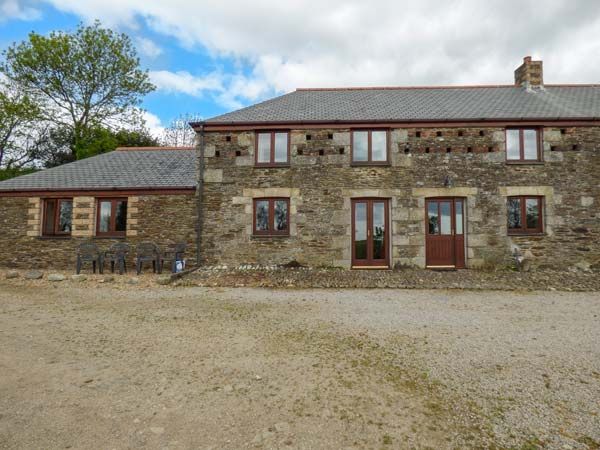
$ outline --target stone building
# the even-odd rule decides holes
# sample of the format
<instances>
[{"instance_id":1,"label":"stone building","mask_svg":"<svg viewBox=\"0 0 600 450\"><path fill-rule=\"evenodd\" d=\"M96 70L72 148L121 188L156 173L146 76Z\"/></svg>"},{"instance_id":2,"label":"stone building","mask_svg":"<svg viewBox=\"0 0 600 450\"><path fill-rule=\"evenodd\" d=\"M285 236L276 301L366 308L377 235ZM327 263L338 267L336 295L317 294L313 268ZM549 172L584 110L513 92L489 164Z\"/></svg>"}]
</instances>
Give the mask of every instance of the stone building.
<instances>
[{"instance_id":1,"label":"stone building","mask_svg":"<svg viewBox=\"0 0 600 450\"><path fill-rule=\"evenodd\" d=\"M0 182L0 265L11 267L38 267L75 268L76 248L83 241L94 240L102 250L107 250L113 243L126 241L134 246L141 241L155 241L160 247L172 242L187 242L188 258L195 259L197 211L196 196L197 160L194 148L139 148L120 148L113 152Z\"/></svg>"},{"instance_id":2,"label":"stone building","mask_svg":"<svg viewBox=\"0 0 600 450\"><path fill-rule=\"evenodd\" d=\"M116 240L186 240L198 253L200 264L283 264L294 261L311 266L382 269L403 266L450 268L496 267L513 263L514 253L533 255L534 267L600 267L600 85L544 85L542 62L525 58L511 85L446 87L303 89L193 125L198 134L198 150L147 150L119 151L0 183L0 264L28 265L73 264L74 247L83 239L97 239L107 244ZM71 219L69 233L63 233L63 212ZM102 232L99 217L109 217L105 224Z\"/></svg>"},{"instance_id":3,"label":"stone building","mask_svg":"<svg viewBox=\"0 0 600 450\"><path fill-rule=\"evenodd\" d=\"M577 264L596 266L600 265L600 85L543 85L542 62L527 57L515 73L515 85L458 87L303 89L193 125L200 136L202 180L201 257L206 264L266 264L296 262L313 266L334 266L348 268L385 268L403 266L472 268L513 264L514 253L533 255L534 265L566 268Z\"/></svg>"}]
</instances>

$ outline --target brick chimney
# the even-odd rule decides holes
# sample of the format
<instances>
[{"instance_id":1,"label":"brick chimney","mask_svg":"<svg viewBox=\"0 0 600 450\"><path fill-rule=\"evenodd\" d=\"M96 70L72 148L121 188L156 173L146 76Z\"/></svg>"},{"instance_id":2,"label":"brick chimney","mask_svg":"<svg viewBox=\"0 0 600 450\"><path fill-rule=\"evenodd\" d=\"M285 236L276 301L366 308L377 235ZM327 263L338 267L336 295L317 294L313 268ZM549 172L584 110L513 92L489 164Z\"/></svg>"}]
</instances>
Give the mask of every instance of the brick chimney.
<instances>
[{"instance_id":1,"label":"brick chimney","mask_svg":"<svg viewBox=\"0 0 600 450\"><path fill-rule=\"evenodd\" d=\"M527 88L536 87L543 87L543 61L532 61L531 55L524 58L523 64L515 70L514 74L515 80L515 85Z\"/></svg>"}]
</instances>

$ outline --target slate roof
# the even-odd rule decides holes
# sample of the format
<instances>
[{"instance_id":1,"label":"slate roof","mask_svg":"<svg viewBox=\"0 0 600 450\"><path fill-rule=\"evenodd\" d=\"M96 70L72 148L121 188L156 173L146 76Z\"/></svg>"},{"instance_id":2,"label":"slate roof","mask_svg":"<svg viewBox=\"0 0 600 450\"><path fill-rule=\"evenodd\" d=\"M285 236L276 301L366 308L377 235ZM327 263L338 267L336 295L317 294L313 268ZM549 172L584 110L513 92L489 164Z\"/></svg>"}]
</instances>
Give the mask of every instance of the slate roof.
<instances>
[{"instance_id":1,"label":"slate roof","mask_svg":"<svg viewBox=\"0 0 600 450\"><path fill-rule=\"evenodd\" d=\"M169 149L143 148L141 149L123 149L73 162L0 182L0 191L54 190L58 191L63 189L102 190L155 188L176 189L196 187L196 155L194 149Z\"/></svg>"},{"instance_id":2,"label":"slate roof","mask_svg":"<svg viewBox=\"0 0 600 450\"><path fill-rule=\"evenodd\" d=\"M574 119L600 119L600 85L548 85L543 88L527 89L515 86L433 87L417 88L362 88L300 89L264 102L206 120L205 124L263 123L276 122L327 122L412 121L507 120L545 119L549 120Z\"/></svg>"}]
</instances>

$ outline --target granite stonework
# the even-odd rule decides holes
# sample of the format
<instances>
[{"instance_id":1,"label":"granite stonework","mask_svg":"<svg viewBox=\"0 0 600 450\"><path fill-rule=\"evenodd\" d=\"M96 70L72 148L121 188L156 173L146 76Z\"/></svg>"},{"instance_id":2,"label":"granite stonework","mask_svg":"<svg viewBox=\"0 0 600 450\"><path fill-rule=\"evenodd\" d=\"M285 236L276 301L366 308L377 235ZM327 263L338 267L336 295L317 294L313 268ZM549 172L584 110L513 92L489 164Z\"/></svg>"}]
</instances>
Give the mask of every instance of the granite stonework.
<instances>
[{"instance_id":1,"label":"granite stonework","mask_svg":"<svg viewBox=\"0 0 600 450\"><path fill-rule=\"evenodd\" d=\"M534 265L567 268L582 261L597 266L600 262L600 127L544 128L543 133L543 162L531 164L506 164L505 129L501 127L475 127L471 128L412 128L392 129L390 133L391 165L383 167L355 167L351 166L350 129L295 129L290 133L291 163L287 168L254 168L255 133L251 131L205 132L202 246L202 261L206 264L283 264L294 260L310 266L351 267L351 198L376 197L389 198L391 207L391 266L425 266L425 198L447 196L465 197L467 207L466 261L469 268L502 266L511 263L514 248L531 251L535 258ZM252 197L271 196L290 196L290 237L252 237ZM544 234L537 236L507 236L506 197L511 195L544 195Z\"/></svg>"},{"instance_id":2,"label":"granite stonework","mask_svg":"<svg viewBox=\"0 0 600 450\"><path fill-rule=\"evenodd\" d=\"M133 246L128 263L132 271L134 267L133 262L135 244L144 241L153 241L162 247L171 242L184 242L188 244L186 258L192 263L196 261L196 222L197 211L195 195L141 195L128 197L128 212L126 237L122 239L95 237L95 221L96 201L95 197L73 197L73 227L72 236L65 238L50 238L40 236L41 210L40 197L0 197L0 228L3 232L0 236L0 265L6 267L29 268L75 268L76 247L83 241L92 240L103 250L107 250L114 242L127 242Z\"/></svg>"}]
</instances>

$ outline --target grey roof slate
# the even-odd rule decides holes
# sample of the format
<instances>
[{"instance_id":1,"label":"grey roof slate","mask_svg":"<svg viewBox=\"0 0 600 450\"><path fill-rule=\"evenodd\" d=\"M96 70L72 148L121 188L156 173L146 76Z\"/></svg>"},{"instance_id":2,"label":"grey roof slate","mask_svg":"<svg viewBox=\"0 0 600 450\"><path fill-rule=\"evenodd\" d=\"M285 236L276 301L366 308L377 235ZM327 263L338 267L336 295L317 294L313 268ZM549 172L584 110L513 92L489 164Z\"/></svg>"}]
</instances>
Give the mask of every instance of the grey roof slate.
<instances>
[{"instance_id":1,"label":"grey roof slate","mask_svg":"<svg viewBox=\"0 0 600 450\"><path fill-rule=\"evenodd\" d=\"M134 150L116 151L96 156L0 182L0 191L43 190L80 189L84 190L91 189L101 190L147 188L161 188L172 189L196 187L196 157L195 150Z\"/></svg>"},{"instance_id":2,"label":"grey roof slate","mask_svg":"<svg viewBox=\"0 0 600 450\"><path fill-rule=\"evenodd\" d=\"M302 89L235 111L206 120L206 124L289 122L403 121L541 119L587 119L600 117L600 85L557 85L531 89L513 86L418 88L386 88Z\"/></svg>"}]
</instances>

